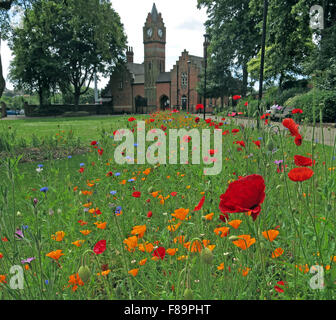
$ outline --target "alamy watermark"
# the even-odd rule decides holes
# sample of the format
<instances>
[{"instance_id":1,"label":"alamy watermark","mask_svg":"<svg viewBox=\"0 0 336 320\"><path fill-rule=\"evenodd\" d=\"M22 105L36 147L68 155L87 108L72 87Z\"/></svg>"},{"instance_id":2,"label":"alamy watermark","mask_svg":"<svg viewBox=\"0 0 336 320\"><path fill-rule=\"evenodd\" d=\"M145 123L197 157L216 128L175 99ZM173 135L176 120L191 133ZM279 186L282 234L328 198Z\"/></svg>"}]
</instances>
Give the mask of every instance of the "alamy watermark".
<instances>
[{"instance_id":1,"label":"alamy watermark","mask_svg":"<svg viewBox=\"0 0 336 320\"><path fill-rule=\"evenodd\" d=\"M167 134L161 129L152 129L146 133L146 126L144 121L137 121L137 139L135 144L135 138L133 132L128 129L122 129L117 131L114 136L114 140L119 142L125 139L115 150L114 157L116 163L121 165L126 164L135 164L135 146L137 150L136 164L145 164L146 162L153 165L158 164L162 165L169 164L178 164L178 154L180 154L179 164L183 165L190 164L189 159L189 145L191 142L192 148L191 150L192 154L191 164L196 165L201 165L201 154L203 164L210 166L204 169L204 175L217 175L221 173L222 169L222 129L214 129L213 146L211 150L211 129L191 129L188 131L185 129L169 129ZM154 142L149 146L146 151L146 142ZM180 141L180 147L178 150L178 138ZM168 137L168 155L167 152L167 135Z\"/></svg>"},{"instance_id":2,"label":"alamy watermark","mask_svg":"<svg viewBox=\"0 0 336 320\"><path fill-rule=\"evenodd\" d=\"M15 265L10 268L10 274L12 275L10 279L9 285L11 289L15 290L20 289L21 291L24 287L24 280L23 269L22 267L18 265Z\"/></svg>"},{"instance_id":3,"label":"alamy watermark","mask_svg":"<svg viewBox=\"0 0 336 320\"><path fill-rule=\"evenodd\" d=\"M310 27L315 30L317 29L322 30L324 29L324 10L322 6L318 5L315 5L311 7L310 12Z\"/></svg>"}]
</instances>

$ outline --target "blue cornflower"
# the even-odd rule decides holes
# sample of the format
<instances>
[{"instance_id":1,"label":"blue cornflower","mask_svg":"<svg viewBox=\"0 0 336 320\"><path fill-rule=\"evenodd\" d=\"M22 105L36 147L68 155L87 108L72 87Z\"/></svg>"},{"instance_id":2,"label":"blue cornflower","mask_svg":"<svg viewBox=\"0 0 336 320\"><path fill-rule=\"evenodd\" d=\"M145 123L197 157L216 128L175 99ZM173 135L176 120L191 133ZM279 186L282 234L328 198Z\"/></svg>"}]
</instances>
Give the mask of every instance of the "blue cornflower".
<instances>
[{"instance_id":1,"label":"blue cornflower","mask_svg":"<svg viewBox=\"0 0 336 320\"><path fill-rule=\"evenodd\" d=\"M38 168L42 168L43 166L43 164L38 164Z\"/></svg>"},{"instance_id":2,"label":"blue cornflower","mask_svg":"<svg viewBox=\"0 0 336 320\"><path fill-rule=\"evenodd\" d=\"M138 144L136 143L133 144L135 145L133 146L138 147Z\"/></svg>"},{"instance_id":3,"label":"blue cornflower","mask_svg":"<svg viewBox=\"0 0 336 320\"><path fill-rule=\"evenodd\" d=\"M136 179L132 178L127 181L129 182L134 182L135 180Z\"/></svg>"},{"instance_id":4,"label":"blue cornflower","mask_svg":"<svg viewBox=\"0 0 336 320\"><path fill-rule=\"evenodd\" d=\"M69 154L68 159L71 159L73 157L70 155Z\"/></svg>"},{"instance_id":5,"label":"blue cornflower","mask_svg":"<svg viewBox=\"0 0 336 320\"><path fill-rule=\"evenodd\" d=\"M122 174L118 172L113 175L117 176L120 176Z\"/></svg>"},{"instance_id":6,"label":"blue cornflower","mask_svg":"<svg viewBox=\"0 0 336 320\"><path fill-rule=\"evenodd\" d=\"M117 208L116 206L115 214L120 214L122 212L122 208L123 207L119 206Z\"/></svg>"},{"instance_id":7,"label":"blue cornflower","mask_svg":"<svg viewBox=\"0 0 336 320\"><path fill-rule=\"evenodd\" d=\"M45 194L48 190L48 187L44 187L40 189L41 192L45 192Z\"/></svg>"},{"instance_id":8,"label":"blue cornflower","mask_svg":"<svg viewBox=\"0 0 336 320\"><path fill-rule=\"evenodd\" d=\"M84 163L80 163L80 167L81 167L86 165Z\"/></svg>"},{"instance_id":9,"label":"blue cornflower","mask_svg":"<svg viewBox=\"0 0 336 320\"><path fill-rule=\"evenodd\" d=\"M111 196L112 195L114 195L118 192L116 191L110 191Z\"/></svg>"}]
</instances>

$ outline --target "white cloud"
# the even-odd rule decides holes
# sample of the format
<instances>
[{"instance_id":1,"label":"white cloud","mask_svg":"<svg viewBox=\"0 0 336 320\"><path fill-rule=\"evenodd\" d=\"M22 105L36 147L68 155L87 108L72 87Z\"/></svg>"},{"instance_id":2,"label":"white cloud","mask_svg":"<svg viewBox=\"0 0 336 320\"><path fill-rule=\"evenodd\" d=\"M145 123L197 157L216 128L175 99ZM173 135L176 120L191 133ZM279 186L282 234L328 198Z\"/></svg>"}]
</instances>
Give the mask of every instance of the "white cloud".
<instances>
[{"instance_id":1,"label":"white cloud","mask_svg":"<svg viewBox=\"0 0 336 320\"><path fill-rule=\"evenodd\" d=\"M155 2L158 12L161 13L166 27L167 38L166 49L166 71L170 71L185 48L190 54L198 56L203 56L203 45L205 29L204 24L207 18L206 10L203 7L201 10L197 9L197 0L155 0ZM128 45L134 48L134 62L138 63L142 63L144 59L144 53L143 36L142 32L148 13L152 11L153 0L112 0L112 6L120 15L128 40ZM5 42L3 42L1 52L4 74L7 78L9 64L11 57L11 52ZM102 88L106 86L108 79L103 79L99 82L98 87ZM7 87L11 88L11 84L7 83Z\"/></svg>"}]
</instances>

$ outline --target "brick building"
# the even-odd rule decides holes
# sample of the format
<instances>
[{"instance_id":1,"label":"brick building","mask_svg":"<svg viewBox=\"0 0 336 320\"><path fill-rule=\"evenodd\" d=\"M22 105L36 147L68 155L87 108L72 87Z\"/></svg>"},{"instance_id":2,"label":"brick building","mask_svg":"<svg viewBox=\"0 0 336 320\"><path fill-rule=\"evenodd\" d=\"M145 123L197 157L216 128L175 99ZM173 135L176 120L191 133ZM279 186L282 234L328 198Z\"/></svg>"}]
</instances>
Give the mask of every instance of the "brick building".
<instances>
[{"instance_id":1,"label":"brick building","mask_svg":"<svg viewBox=\"0 0 336 320\"><path fill-rule=\"evenodd\" d=\"M166 28L163 21L161 13L158 13L155 3L154 3L151 11L148 15L143 30L144 56L144 62L141 64L134 63L134 53L132 47L128 47L126 54L127 60L126 65L118 67L113 73L105 90L105 97L112 99L115 112L144 113L149 113L158 110L163 110L167 108L175 108L186 111L194 112L196 105L203 102L203 98L197 93L196 89L203 68L204 58L191 55L185 49L170 72L166 72L165 67L166 51L165 53L166 41ZM214 101L210 98L207 103L207 112L211 112Z\"/></svg>"}]
</instances>

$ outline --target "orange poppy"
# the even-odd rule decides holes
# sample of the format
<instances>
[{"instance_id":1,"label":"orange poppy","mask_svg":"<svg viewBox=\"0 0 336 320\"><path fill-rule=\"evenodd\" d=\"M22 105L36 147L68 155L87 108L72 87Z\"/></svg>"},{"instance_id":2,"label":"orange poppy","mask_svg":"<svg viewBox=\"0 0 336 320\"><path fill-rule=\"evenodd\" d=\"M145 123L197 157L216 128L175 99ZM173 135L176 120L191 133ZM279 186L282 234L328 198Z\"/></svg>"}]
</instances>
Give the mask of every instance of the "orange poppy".
<instances>
[{"instance_id":1,"label":"orange poppy","mask_svg":"<svg viewBox=\"0 0 336 320\"><path fill-rule=\"evenodd\" d=\"M240 238L232 243L243 250L246 250L248 248L256 242L256 239L251 237L250 235L242 235L237 237Z\"/></svg>"},{"instance_id":2,"label":"orange poppy","mask_svg":"<svg viewBox=\"0 0 336 320\"><path fill-rule=\"evenodd\" d=\"M210 213L210 214L204 216L205 220L210 221L213 219L214 213Z\"/></svg>"},{"instance_id":3,"label":"orange poppy","mask_svg":"<svg viewBox=\"0 0 336 320\"><path fill-rule=\"evenodd\" d=\"M217 268L217 270L224 270L224 263L221 263Z\"/></svg>"},{"instance_id":4,"label":"orange poppy","mask_svg":"<svg viewBox=\"0 0 336 320\"><path fill-rule=\"evenodd\" d=\"M127 246L127 250L130 251L135 251L133 250L137 247L137 243L138 239L136 236L131 236L133 237L130 237L124 240L123 243L125 243Z\"/></svg>"},{"instance_id":5,"label":"orange poppy","mask_svg":"<svg viewBox=\"0 0 336 320\"><path fill-rule=\"evenodd\" d=\"M272 258L276 258L280 256L284 253L284 250L282 248L278 248L274 250L272 254Z\"/></svg>"},{"instance_id":6,"label":"orange poppy","mask_svg":"<svg viewBox=\"0 0 336 320\"><path fill-rule=\"evenodd\" d=\"M242 220L233 220L227 223L232 226L234 229L238 229L238 228L242 222Z\"/></svg>"},{"instance_id":7,"label":"orange poppy","mask_svg":"<svg viewBox=\"0 0 336 320\"><path fill-rule=\"evenodd\" d=\"M185 219L189 212L189 209L179 208L181 209L176 209L172 215L174 217L182 221L185 220Z\"/></svg>"},{"instance_id":8,"label":"orange poppy","mask_svg":"<svg viewBox=\"0 0 336 320\"><path fill-rule=\"evenodd\" d=\"M135 277L138 273L139 269L133 269L129 271L127 272Z\"/></svg>"},{"instance_id":9,"label":"orange poppy","mask_svg":"<svg viewBox=\"0 0 336 320\"><path fill-rule=\"evenodd\" d=\"M108 223L105 222L101 223L97 222L93 223L96 224L96 225L98 229L102 229L102 230L106 228L106 224Z\"/></svg>"},{"instance_id":10,"label":"orange poppy","mask_svg":"<svg viewBox=\"0 0 336 320\"><path fill-rule=\"evenodd\" d=\"M266 240L269 240L271 242L278 236L279 232L278 230L270 230L262 232L262 234Z\"/></svg>"},{"instance_id":11,"label":"orange poppy","mask_svg":"<svg viewBox=\"0 0 336 320\"><path fill-rule=\"evenodd\" d=\"M45 255L55 260L57 260L63 255L65 255L62 252L62 250L55 250L57 251L52 251Z\"/></svg>"},{"instance_id":12,"label":"orange poppy","mask_svg":"<svg viewBox=\"0 0 336 320\"><path fill-rule=\"evenodd\" d=\"M147 258L143 259L139 262L140 267L141 266L145 265L146 261L147 263Z\"/></svg>"},{"instance_id":13,"label":"orange poppy","mask_svg":"<svg viewBox=\"0 0 336 320\"><path fill-rule=\"evenodd\" d=\"M78 247L81 247L84 242L84 240L78 240L74 242L71 243Z\"/></svg>"},{"instance_id":14,"label":"orange poppy","mask_svg":"<svg viewBox=\"0 0 336 320\"><path fill-rule=\"evenodd\" d=\"M87 235L92 232L89 230L81 230L80 232L84 235Z\"/></svg>"},{"instance_id":15,"label":"orange poppy","mask_svg":"<svg viewBox=\"0 0 336 320\"><path fill-rule=\"evenodd\" d=\"M143 252L149 252L149 253L153 251L154 247L152 243L148 243L144 244L140 244L138 245L138 249Z\"/></svg>"},{"instance_id":16,"label":"orange poppy","mask_svg":"<svg viewBox=\"0 0 336 320\"><path fill-rule=\"evenodd\" d=\"M174 243L179 242L181 244L183 244L185 240L185 236L179 236L174 238Z\"/></svg>"},{"instance_id":17,"label":"orange poppy","mask_svg":"<svg viewBox=\"0 0 336 320\"><path fill-rule=\"evenodd\" d=\"M62 231L58 231L53 235L51 237L52 239L59 242L62 241L65 235L66 234Z\"/></svg>"},{"instance_id":18,"label":"orange poppy","mask_svg":"<svg viewBox=\"0 0 336 320\"><path fill-rule=\"evenodd\" d=\"M168 248L166 251L167 254L171 256L174 256L178 250L178 248Z\"/></svg>"},{"instance_id":19,"label":"orange poppy","mask_svg":"<svg viewBox=\"0 0 336 320\"><path fill-rule=\"evenodd\" d=\"M171 225L167 226L167 229L172 232L176 231L181 224L181 222L178 223L174 225Z\"/></svg>"},{"instance_id":20,"label":"orange poppy","mask_svg":"<svg viewBox=\"0 0 336 320\"><path fill-rule=\"evenodd\" d=\"M131 232L132 235L137 235L139 239L143 237L146 230L146 225L140 225L138 226L134 226Z\"/></svg>"},{"instance_id":21,"label":"orange poppy","mask_svg":"<svg viewBox=\"0 0 336 320\"><path fill-rule=\"evenodd\" d=\"M229 228L227 227L218 227L220 228L216 228L214 231L216 234L221 236L221 238L226 237L229 232Z\"/></svg>"}]
</instances>

